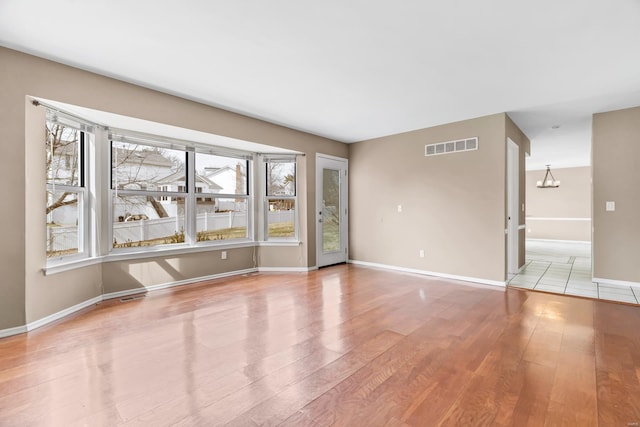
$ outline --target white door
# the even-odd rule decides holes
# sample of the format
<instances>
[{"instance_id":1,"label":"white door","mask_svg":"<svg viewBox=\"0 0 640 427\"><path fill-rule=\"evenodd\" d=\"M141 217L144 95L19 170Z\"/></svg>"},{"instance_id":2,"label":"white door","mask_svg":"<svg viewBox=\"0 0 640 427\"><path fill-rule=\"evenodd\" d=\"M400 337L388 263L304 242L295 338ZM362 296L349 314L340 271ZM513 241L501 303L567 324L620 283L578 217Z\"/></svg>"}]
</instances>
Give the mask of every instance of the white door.
<instances>
[{"instance_id":1,"label":"white door","mask_svg":"<svg viewBox=\"0 0 640 427\"><path fill-rule=\"evenodd\" d=\"M317 263L318 267L347 262L348 237L347 224L347 208L348 204L347 191L347 176L348 160L326 155L318 154L316 158L316 221Z\"/></svg>"},{"instance_id":2,"label":"white door","mask_svg":"<svg viewBox=\"0 0 640 427\"><path fill-rule=\"evenodd\" d=\"M519 146L510 139L507 139L507 269L509 274L517 274L519 270L519 174Z\"/></svg>"}]
</instances>

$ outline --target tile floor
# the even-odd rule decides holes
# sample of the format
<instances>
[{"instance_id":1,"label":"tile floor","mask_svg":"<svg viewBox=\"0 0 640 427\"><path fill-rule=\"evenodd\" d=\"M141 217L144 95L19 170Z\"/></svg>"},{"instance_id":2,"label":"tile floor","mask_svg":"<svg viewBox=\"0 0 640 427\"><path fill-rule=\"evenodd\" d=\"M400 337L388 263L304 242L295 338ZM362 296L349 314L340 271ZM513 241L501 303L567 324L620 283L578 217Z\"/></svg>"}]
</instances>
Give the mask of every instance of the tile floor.
<instances>
[{"instance_id":1,"label":"tile floor","mask_svg":"<svg viewBox=\"0 0 640 427\"><path fill-rule=\"evenodd\" d=\"M635 304L639 304L640 294L640 289L627 286L617 286L592 282L591 255L591 244L587 242L564 242L537 240L526 240L526 262L520 272L508 281L509 286L562 294L572 295Z\"/></svg>"}]
</instances>

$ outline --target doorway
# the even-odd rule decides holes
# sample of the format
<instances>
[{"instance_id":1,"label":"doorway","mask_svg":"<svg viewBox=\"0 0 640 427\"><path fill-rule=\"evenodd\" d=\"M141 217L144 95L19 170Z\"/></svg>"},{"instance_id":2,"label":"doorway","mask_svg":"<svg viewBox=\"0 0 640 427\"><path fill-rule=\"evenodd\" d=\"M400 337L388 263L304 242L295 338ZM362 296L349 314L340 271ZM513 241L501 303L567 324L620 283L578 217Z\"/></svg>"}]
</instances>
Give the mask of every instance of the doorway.
<instances>
[{"instance_id":1,"label":"doorway","mask_svg":"<svg viewBox=\"0 0 640 427\"><path fill-rule=\"evenodd\" d=\"M507 138L507 271L509 276L518 274L519 268L519 166L519 148L517 144L509 138Z\"/></svg>"},{"instance_id":2,"label":"doorway","mask_svg":"<svg viewBox=\"0 0 640 427\"><path fill-rule=\"evenodd\" d=\"M348 257L348 223L347 219L348 207L347 185L348 163L347 159L321 154L317 154L316 161L316 243L317 263L318 267L346 262Z\"/></svg>"}]
</instances>

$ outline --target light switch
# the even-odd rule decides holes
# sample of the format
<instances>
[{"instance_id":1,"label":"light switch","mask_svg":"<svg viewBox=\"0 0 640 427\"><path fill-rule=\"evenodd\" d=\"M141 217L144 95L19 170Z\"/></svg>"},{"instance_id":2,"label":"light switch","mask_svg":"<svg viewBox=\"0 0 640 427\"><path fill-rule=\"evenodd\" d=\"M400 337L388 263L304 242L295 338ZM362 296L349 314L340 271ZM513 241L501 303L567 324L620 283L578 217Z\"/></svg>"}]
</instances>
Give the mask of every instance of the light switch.
<instances>
[{"instance_id":1,"label":"light switch","mask_svg":"<svg viewBox=\"0 0 640 427\"><path fill-rule=\"evenodd\" d=\"M606 211L615 211L615 202L613 201L606 201Z\"/></svg>"},{"instance_id":2,"label":"light switch","mask_svg":"<svg viewBox=\"0 0 640 427\"><path fill-rule=\"evenodd\" d=\"M397 205L397 212L400 213L402 212L402 205Z\"/></svg>"}]
</instances>

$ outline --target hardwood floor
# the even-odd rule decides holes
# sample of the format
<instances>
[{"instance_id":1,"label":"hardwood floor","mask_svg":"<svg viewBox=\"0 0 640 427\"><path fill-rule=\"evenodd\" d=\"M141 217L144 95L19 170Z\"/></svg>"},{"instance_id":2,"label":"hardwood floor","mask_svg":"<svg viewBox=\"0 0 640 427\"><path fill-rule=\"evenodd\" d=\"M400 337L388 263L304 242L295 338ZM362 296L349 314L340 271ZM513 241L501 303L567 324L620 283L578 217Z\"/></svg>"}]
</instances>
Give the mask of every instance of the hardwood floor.
<instances>
[{"instance_id":1,"label":"hardwood floor","mask_svg":"<svg viewBox=\"0 0 640 427\"><path fill-rule=\"evenodd\" d=\"M126 302L112 300L30 333L0 340L0 426L121 425L125 426L260 425L309 426L509 426L628 426L640 422L640 308L600 301L510 289L465 285L460 282L344 265L305 274L258 274L200 283L152 293L143 298Z\"/></svg>"}]
</instances>

